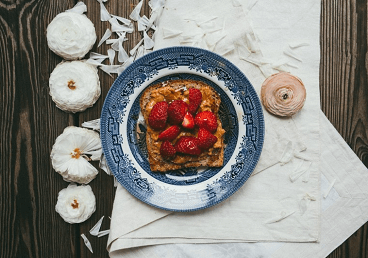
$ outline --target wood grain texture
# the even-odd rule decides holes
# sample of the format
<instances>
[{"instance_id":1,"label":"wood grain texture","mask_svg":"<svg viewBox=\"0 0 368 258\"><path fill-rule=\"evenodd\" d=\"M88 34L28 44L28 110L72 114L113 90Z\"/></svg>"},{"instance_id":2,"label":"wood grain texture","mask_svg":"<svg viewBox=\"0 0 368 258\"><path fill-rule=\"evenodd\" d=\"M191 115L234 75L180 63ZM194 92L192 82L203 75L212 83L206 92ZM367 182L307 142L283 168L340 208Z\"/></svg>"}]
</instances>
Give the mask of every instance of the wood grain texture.
<instances>
[{"instance_id":1,"label":"wood grain texture","mask_svg":"<svg viewBox=\"0 0 368 258\"><path fill-rule=\"evenodd\" d=\"M0 257L75 257L75 227L66 224L54 210L57 194L66 185L52 169L49 156L51 147L56 137L70 121L69 115L57 109L48 94L48 77L52 70L61 59L48 50L45 33L46 26L57 13L73 5L73 1L54 2L50 1L4 1L0 3L0 42L1 86L2 96L0 117L1 117L1 145L0 208L1 212L0 227Z\"/></svg>"},{"instance_id":2,"label":"wood grain texture","mask_svg":"<svg viewBox=\"0 0 368 258\"><path fill-rule=\"evenodd\" d=\"M367 0L356 1L340 0L323 0L321 8L321 47L320 80L321 108L331 122L349 145L367 167L368 165L368 101L367 70L368 66L367 59ZM339 247L327 257L329 258L358 257L368 257L367 247L368 249L368 224L365 224Z\"/></svg>"}]
</instances>

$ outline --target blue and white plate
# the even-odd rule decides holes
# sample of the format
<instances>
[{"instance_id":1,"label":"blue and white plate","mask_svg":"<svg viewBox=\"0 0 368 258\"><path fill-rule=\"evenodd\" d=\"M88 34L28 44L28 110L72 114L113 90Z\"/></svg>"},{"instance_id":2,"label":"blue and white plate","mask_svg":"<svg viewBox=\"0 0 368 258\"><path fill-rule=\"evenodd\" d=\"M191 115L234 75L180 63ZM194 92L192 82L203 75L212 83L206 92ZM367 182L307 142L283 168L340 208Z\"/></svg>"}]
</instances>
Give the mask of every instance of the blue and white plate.
<instances>
[{"instance_id":1,"label":"blue and white plate","mask_svg":"<svg viewBox=\"0 0 368 258\"><path fill-rule=\"evenodd\" d=\"M206 208L214 205L226 199L239 189L249 177L253 171L260 157L264 138L264 121L260 101L254 89L244 74L235 66L227 60L216 54L202 49L190 47L172 47L151 52L136 61L131 65L117 78L106 97L101 116L101 134L102 146L109 166L120 184L141 201L158 208L174 211L192 211ZM141 93L149 86L157 83L174 79L190 79L202 81L213 87L219 93L222 102L220 107L219 116L226 131L225 140L224 165L220 168L191 168L173 171L166 173L151 172L149 164L145 138L146 127L140 111L139 102Z\"/></svg>"}]
</instances>

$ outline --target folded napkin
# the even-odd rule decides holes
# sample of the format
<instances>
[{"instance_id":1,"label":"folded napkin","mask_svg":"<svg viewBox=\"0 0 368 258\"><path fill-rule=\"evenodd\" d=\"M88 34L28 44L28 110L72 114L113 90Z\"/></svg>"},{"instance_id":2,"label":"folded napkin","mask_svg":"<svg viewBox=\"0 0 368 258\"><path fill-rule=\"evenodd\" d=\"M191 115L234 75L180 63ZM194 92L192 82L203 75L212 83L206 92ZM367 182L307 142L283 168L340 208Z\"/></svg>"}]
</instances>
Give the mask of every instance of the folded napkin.
<instances>
[{"instance_id":1,"label":"folded napkin","mask_svg":"<svg viewBox=\"0 0 368 258\"><path fill-rule=\"evenodd\" d=\"M254 257L293 258L297 256L298 258L325 257L338 246L343 242L368 220L368 190L366 186L368 183L368 170L346 143L322 112L320 112L321 148L321 155L320 170L322 171L321 182L321 205L322 209L321 228L322 228L320 242L316 243L284 243L276 242L242 243L204 244L187 244L161 245L119 250L110 253L110 256L115 258L122 257L126 258L157 257L163 258L168 257L177 257L177 253L184 257L194 257L198 258L217 257L235 258L238 257Z\"/></svg>"},{"instance_id":2,"label":"folded napkin","mask_svg":"<svg viewBox=\"0 0 368 258\"><path fill-rule=\"evenodd\" d=\"M266 128L264 145L260 160L251 178L235 194L225 201L209 209L188 213L175 213L150 207L129 194L123 187L118 186L114 203L108 247L110 253L127 248L142 246L173 243L213 243L269 241L315 242L319 240L320 228L320 179L319 160L320 156L319 135L319 48L319 7L310 9L308 17L299 16L297 22L286 25L277 21L296 13L290 6L296 8L296 3L289 5L289 12L275 13L260 10L258 15L265 17L270 21L261 33L275 35L272 39L273 45L266 46L264 55L260 39L268 37L254 34L246 8L249 4L236 1L206 0L199 1L191 0L184 2L177 0L167 0L155 37L156 49L176 45L191 45L208 49L222 55L232 62L244 72L258 93L265 77L275 72L267 58L266 53L280 53L285 60L285 64L273 64L294 67L296 62L300 69L293 68L293 73L302 79L307 89L307 99L303 110L291 119L279 119L264 111ZM293 51L286 55L280 49L286 47L291 38L291 34L308 41L308 47L302 48L297 53L303 56L303 63L292 57ZM320 0L312 0L314 5ZM297 13L305 11L297 9ZM306 8L311 6L302 5Z\"/></svg>"}]
</instances>

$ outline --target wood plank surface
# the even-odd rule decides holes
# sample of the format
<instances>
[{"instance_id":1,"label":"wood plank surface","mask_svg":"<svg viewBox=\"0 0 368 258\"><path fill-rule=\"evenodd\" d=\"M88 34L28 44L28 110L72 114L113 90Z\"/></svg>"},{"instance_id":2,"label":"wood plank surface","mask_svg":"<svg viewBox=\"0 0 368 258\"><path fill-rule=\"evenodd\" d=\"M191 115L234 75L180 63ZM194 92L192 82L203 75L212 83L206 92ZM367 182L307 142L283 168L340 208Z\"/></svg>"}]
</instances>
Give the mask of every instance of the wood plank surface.
<instances>
[{"instance_id":1,"label":"wood plank surface","mask_svg":"<svg viewBox=\"0 0 368 258\"><path fill-rule=\"evenodd\" d=\"M58 109L49 95L48 81L50 73L62 59L48 49L46 38L46 28L50 21L59 13L73 6L78 0L0 0L0 78L1 92L0 115L0 169L0 257L109 257L106 248L107 236L99 238L91 236L88 232L101 216L106 216L101 229L108 229L114 197L113 179L102 171L90 184L96 196L97 202L96 212L84 223L71 225L67 223L54 211L58 192L68 185L52 168L49 154L56 138L68 124L80 126L82 122L99 118L104 99L116 76L112 78L99 70L102 92L101 96L94 106L79 114L68 114ZM367 0L322 0L321 21L321 52L320 75L321 106L323 111L364 164L368 167L368 101L367 70ZM368 224L365 224L339 247L327 257L329 258L368 257ZM88 8L87 15L96 26L97 42L91 51L106 54L109 47L105 43L97 49L97 44L106 29L110 27L109 22L100 22L100 8L97 0L83 0ZM110 0L104 4L110 13L127 18L139 0ZM129 40L122 44L126 50L131 49L141 38L140 33L128 34ZM93 255L87 250L80 236L83 232L90 240L94 250ZM148 1L145 1L140 15L149 15Z\"/></svg>"},{"instance_id":2,"label":"wood plank surface","mask_svg":"<svg viewBox=\"0 0 368 258\"><path fill-rule=\"evenodd\" d=\"M367 70L368 66L367 53L367 0L352 1L330 0L323 0L321 8L321 31L320 42L321 47L320 80L321 109L352 149L368 168L368 91ZM348 257L355 258L368 257L368 224L366 223L340 246L327 257L330 258L341 258Z\"/></svg>"},{"instance_id":3,"label":"wood plank surface","mask_svg":"<svg viewBox=\"0 0 368 258\"><path fill-rule=\"evenodd\" d=\"M47 25L55 15L74 5L74 1L33 0L35 1L1 1L0 6L0 32L1 102L0 123L1 137L0 208L1 212L0 227L0 257L77 257L76 234L76 227L65 223L54 209L58 192L67 185L52 169L49 156L51 147L55 139L72 120L71 116L59 110L52 101L48 94L48 78L53 69L61 59L48 50L45 31Z\"/></svg>"}]
</instances>

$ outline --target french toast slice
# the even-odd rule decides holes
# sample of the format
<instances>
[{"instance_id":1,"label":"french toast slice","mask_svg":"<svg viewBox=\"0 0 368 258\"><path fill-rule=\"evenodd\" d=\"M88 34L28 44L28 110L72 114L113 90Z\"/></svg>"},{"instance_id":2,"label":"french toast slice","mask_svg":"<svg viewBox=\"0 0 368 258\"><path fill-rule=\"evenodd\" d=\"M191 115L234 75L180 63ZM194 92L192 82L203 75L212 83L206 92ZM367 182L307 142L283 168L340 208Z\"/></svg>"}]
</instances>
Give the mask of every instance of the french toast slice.
<instances>
[{"instance_id":1,"label":"french toast slice","mask_svg":"<svg viewBox=\"0 0 368 258\"><path fill-rule=\"evenodd\" d=\"M191 167L219 167L223 165L224 153L224 135L225 131L218 116L221 99L218 93L211 87L204 82L192 80L183 79L181 80L171 80L156 84L145 89L140 98L140 107L147 126L146 137L146 143L151 171L163 172ZM151 128L148 122L149 115L154 105L158 102L165 101L169 103L175 100L182 100L187 103L189 103L188 97L190 88L195 88L201 91L202 95L202 101L198 109L197 113L204 111L211 111L216 115L218 124L217 130L214 134L217 138L217 142L209 149L204 151L198 156L179 153L172 159L164 159L160 154L160 147L163 142L158 139L159 133L166 129L158 131ZM197 136L198 128L191 130L182 130L178 137L172 141L172 145L182 136ZM171 126L168 123L167 127Z\"/></svg>"}]
</instances>

